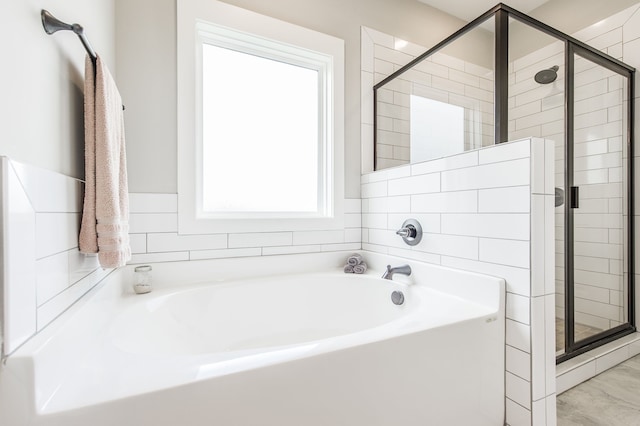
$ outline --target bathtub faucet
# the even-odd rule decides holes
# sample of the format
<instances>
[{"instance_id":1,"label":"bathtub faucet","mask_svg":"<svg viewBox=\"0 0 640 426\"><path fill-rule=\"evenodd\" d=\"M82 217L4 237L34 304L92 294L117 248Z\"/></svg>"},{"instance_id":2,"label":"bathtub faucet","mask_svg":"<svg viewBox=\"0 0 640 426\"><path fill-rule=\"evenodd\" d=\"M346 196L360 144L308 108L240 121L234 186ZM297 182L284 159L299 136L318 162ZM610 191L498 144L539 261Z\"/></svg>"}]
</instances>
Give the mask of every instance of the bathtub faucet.
<instances>
[{"instance_id":1,"label":"bathtub faucet","mask_svg":"<svg viewBox=\"0 0 640 426\"><path fill-rule=\"evenodd\" d=\"M387 265L387 268L382 277L384 279L392 280L393 276L395 273L399 273L407 276L411 275L411 267L408 265L404 265L396 267L391 267L391 265Z\"/></svg>"}]
</instances>

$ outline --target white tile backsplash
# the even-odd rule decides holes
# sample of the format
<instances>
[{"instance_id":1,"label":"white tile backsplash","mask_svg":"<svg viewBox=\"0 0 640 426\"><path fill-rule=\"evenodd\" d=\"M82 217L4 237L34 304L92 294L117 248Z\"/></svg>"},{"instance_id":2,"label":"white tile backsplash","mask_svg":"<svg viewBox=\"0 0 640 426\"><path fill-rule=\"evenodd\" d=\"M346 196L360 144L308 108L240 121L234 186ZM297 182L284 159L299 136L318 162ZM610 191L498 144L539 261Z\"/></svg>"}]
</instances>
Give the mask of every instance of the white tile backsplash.
<instances>
[{"instance_id":1,"label":"white tile backsplash","mask_svg":"<svg viewBox=\"0 0 640 426\"><path fill-rule=\"evenodd\" d=\"M269 255L297 254L302 253L311 253L318 252L322 251L322 245L304 245L292 246L270 247L263 247L261 253L266 256Z\"/></svg>"},{"instance_id":2,"label":"white tile backsplash","mask_svg":"<svg viewBox=\"0 0 640 426\"><path fill-rule=\"evenodd\" d=\"M440 192L432 194L423 194L411 195L411 212L418 212L422 213L439 212L445 211L453 213L478 212L478 191L456 191L454 192Z\"/></svg>"},{"instance_id":3,"label":"white tile backsplash","mask_svg":"<svg viewBox=\"0 0 640 426\"><path fill-rule=\"evenodd\" d=\"M532 404L531 397L531 387L529 381L523 379L509 372L506 372L506 386L505 388L506 392L512 400L525 408L530 409Z\"/></svg>"},{"instance_id":4,"label":"white tile backsplash","mask_svg":"<svg viewBox=\"0 0 640 426\"><path fill-rule=\"evenodd\" d=\"M495 213L499 212L510 213L528 213L530 210L530 186L516 186L512 187L489 189L485 189L478 191L478 212L483 213Z\"/></svg>"},{"instance_id":5,"label":"white tile backsplash","mask_svg":"<svg viewBox=\"0 0 640 426\"><path fill-rule=\"evenodd\" d=\"M507 398L506 401L506 409L507 425L512 426L532 426L532 414L530 410Z\"/></svg>"},{"instance_id":6,"label":"white tile backsplash","mask_svg":"<svg viewBox=\"0 0 640 426\"><path fill-rule=\"evenodd\" d=\"M88 254L82 253L77 249L74 249L67 251L67 255L69 264L69 271L68 284L71 285L79 281L99 267L98 257L97 254Z\"/></svg>"},{"instance_id":7,"label":"white tile backsplash","mask_svg":"<svg viewBox=\"0 0 640 426\"><path fill-rule=\"evenodd\" d=\"M190 253L172 253L171 259L167 260L165 261L187 260L216 259L225 258L247 257L258 256L262 254L262 248L243 248L235 249L230 249L210 250L194 251ZM134 257L135 263L143 263L164 261L166 260L154 260L154 255L139 255Z\"/></svg>"},{"instance_id":8,"label":"white tile backsplash","mask_svg":"<svg viewBox=\"0 0 640 426\"><path fill-rule=\"evenodd\" d=\"M508 345L506 347L506 369L513 374L514 374L527 381L531 381L531 358L530 354Z\"/></svg>"},{"instance_id":9,"label":"white tile backsplash","mask_svg":"<svg viewBox=\"0 0 640 426\"><path fill-rule=\"evenodd\" d=\"M529 170L530 168L529 159L523 159L484 165L462 169L453 170L442 172L442 178L441 185L442 191L454 191L474 189L496 188L510 186L514 186L529 185ZM506 179L508 176L508 184Z\"/></svg>"},{"instance_id":10,"label":"white tile backsplash","mask_svg":"<svg viewBox=\"0 0 640 426\"><path fill-rule=\"evenodd\" d=\"M442 214L442 223L441 227L442 233L454 235L461 235L493 238L500 239L508 239L528 241L529 237L529 214L519 213L497 214L462 214L455 213L451 214Z\"/></svg>"},{"instance_id":11,"label":"white tile backsplash","mask_svg":"<svg viewBox=\"0 0 640 426\"><path fill-rule=\"evenodd\" d=\"M428 193L439 192L440 190L440 176L437 172L432 174L421 175L404 178L394 179L388 181L388 196L401 195L408 195Z\"/></svg>"},{"instance_id":12,"label":"white tile backsplash","mask_svg":"<svg viewBox=\"0 0 640 426\"><path fill-rule=\"evenodd\" d=\"M105 270L98 268L73 285L69 287L48 301L38 308L37 329L41 330L69 307L89 291L99 282L109 274L112 270Z\"/></svg>"},{"instance_id":13,"label":"white tile backsplash","mask_svg":"<svg viewBox=\"0 0 640 426\"><path fill-rule=\"evenodd\" d=\"M531 354L531 337L530 326L513 320L507 319L506 324L506 344L527 353Z\"/></svg>"},{"instance_id":14,"label":"white tile backsplash","mask_svg":"<svg viewBox=\"0 0 640 426\"><path fill-rule=\"evenodd\" d=\"M530 270L527 268L520 268L472 260L454 257L442 256L442 265L445 266L467 270L498 276L504 278L507 283L507 291L513 293L525 296L531 295L531 285Z\"/></svg>"},{"instance_id":15,"label":"white tile backsplash","mask_svg":"<svg viewBox=\"0 0 640 426\"><path fill-rule=\"evenodd\" d=\"M132 254L146 253L147 249L147 234L129 234L130 246Z\"/></svg>"},{"instance_id":16,"label":"white tile backsplash","mask_svg":"<svg viewBox=\"0 0 640 426\"><path fill-rule=\"evenodd\" d=\"M192 257L188 251L178 252L147 253L136 254L132 254L132 259L127 263L132 264L142 264L149 263L168 262L192 260L203 258L210 258L208 257L200 257L209 251L204 250L202 251L194 251ZM221 252L225 250L217 250Z\"/></svg>"},{"instance_id":17,"label":"white tile backsplash","mask_svg":"<svg viewBox=\"0 0 640 426\"><path fill-rule=\"evenodd\" d=\"M519 295L511 293L507 293L506 302L506 317L512 320L528 325L530 324L530 298L526 296Z\"/></svg>"},{"instance_id":18,"label":"white tile backsplash","mask_svg":"<svg viewBox=\"0 0 640 426\"><path fill-rule=\"evenodd\" d=\"M545 309L545 298L540 298L542 309L532 323L532 277L540 281L542 295L546 290L545 274L546 262L553 272L554 256L547 260L544 252L549 234L553 239L554 225L553 205L546 203L548 174L553 174L553 156L546 153L549 148L552 154L556 148L543 139L526 139L445 158L393 169L394 176L386 170L376 177L369 176L363 183L363 192L370 196L375 192L378 198L366 198L363 203L363 231L364 249L500 276L507 280L506 312L506 341L507 347L506 386L508 424L518 424L519 419L530 425L533 404L538 403L537 417L546 418L547 370L555 369L554 348L547 348L545 338L548 326L554 322L553 313ZM404 220L411 217L424 221L425 234L418 245L409 248L394 233ZM410 198L409 210L404 199L392 213L388 213L391 193ZM540 274L532 272L531 252L542 253L538 262ZM541 194L532 199L534 186ZM538 367L531 375L535 356ZM407 171L411 170L411 177L399 177ZM532 388L541 395L533 399ZM534 241L532 232L541 233ZM374 179L377 190L373 191L371 186ZM533 185L533 179L537 179L539 184ZM533 164L537 165L532 177ZM385 228L384 218L389 218ZM535 209L531 200L536 200Z\"/></svg>"},{"instance_id":19,"label":"white tile backsplash","mask_svg":"<svg viewBox=\"0 0 640 426\"><path fill-rule=\"evenodd\" d=\"M69 284L69 257L66 251L36 261L37 298L37 307L50 299L54 296L67 288Z\"/></svg>"},{"instance_id":20,"label":"white tile backsplash","mask_svg":"<svg viewBox=\"0 0 640 426\"><path fill-rule=\"evenodd\" d=\"M229 237L228 248L234 248L257 247L276 246L291 245L293 240L293 236L292 232L271 232L269 233L257 233L235 234L230 234Z\"/></svg>"},{"instance_id":21,"label":"white tile backsplash","mask_svg":"<svg viewBox=\"0 0 640 426\"><path fill-rule=\"evenodd\" d=\"M376 197L383 197L388 195L387 190L387 181L380 182L375 182L363 184L361 188L361 195L363 199L371 198Z\"/></svg>"},{"instance_id":22,"label":"white tile backsplash","mask_svg":"<svg viewBox=\"0 0 640 426\"><path fill-rule=\"evenodd\" d=\"M479 164L486 164L525 158L529 158L531 152L529 152L531 144L529 140L517 143L506 143L497 145L491 149L484 149L479 151Z\"/></svg>"},{"instance_id":23,"label":"white tile backsplash","mask_svg":"<svg viewBox=\"0 0 640 426\"><path fill-rule=\"evenodd\" d=\"M36 300L37 282L35 253L37 246L37 239L35 219L36 213L21 183L10 162L6 157L1 157L1 175L3 191L2 197L3 233L2 231L3 261L2 299L4 303L3 310L3 353L11 353L36 332L37 309Z\"/></svg>"},{"instance_id":24,"label":"white tile backsplash","mask_svg":"<svg viewBox=\"0 0 640 426\"><path fill-rule=\"evenodd\" d=\"M523 268L530 268L530 246L529 241L521 241L486 238L480 238L479 243L479 260L490 263L494 263Z\"/></svg>"},{"instance_id":25,"label":"white tile backsplash","mask_svg":"<svg viewBox=\"0 0 640 426\"><path fill-rule=\"evenodd\" d=\"M538 400L534 400L532 406L531 410L532 414L532 425L545 425L547 420L547 411L546 404L547 400L544 398ZM555 399L554 402L555 405Z\"/></svg>"},{"instance_id":26,"label":"white tile backsplash","mask_svg":"<svg viewBox=\"0 0 640 426\"><path fill-rule=\"evenodd\" d=\"M58 253L69 250L78 246L78 238L80 226L80 213L64 213L36 212L35 218L36 230L36 258L40 259L53 253Z\"/></svg>"},{"instance_id":27,"label":"white tile backsplash","mask_svg":"<svg viewBox=\"0 0 640 426\"><path fill-rule=\"evenodd\" d=\"M108 271L99 270L96 256L79 253L77 248L80 214L82 203L82 183L76 179L46 170L12 161L2 156L2 175L4 216L4 282L3 350L5 355L12 352L30 337L47 325L96 284Z\"/></svg>"},{"instance_id":28,"label":"white tile backsplash","mask_svg":"<svg viewBox=\"0 0 640 426\"><path fill-rule=\"evenodd\" d=\"M146 251L150 253L159 252L166 252L188 250L206 250L227 248L227 234L195 235L180 235L176 233L148 233L146 240Z\"/></svg>"},{"instance_id":29,"label":"white tile backsplash","mask_svg":"<svg viewBox=\"0 0 640 426\"><path fill-rule=\"evenodd\" d=\"M177 231L177 194L130 194L132 207L130 218L132 257L131 264L175 261L277 255L275 254L316 253L331 251L358 250L362 248L362 224L383 229L387 228L387 211L390 205L396 206L409 204L409 198L387 197L387 182L373 176L369 178L363 176L362 181L370 198L344 199L344 228L311 231L228 233L183 235ZM390 170L388 176L405 177L402 173Z\"/></svg>"},{"instance_id":30,"label":"white tile backsplash","mask_svg":"<svg viewBox=\"0 0 640 426\"><path fill-rule=\"evenodd\" d=\"M70 179L66 176L44 169L32 167L12 160L11 164L35 211L42 212L68 213L81 211L82 205L82 199L76 195L83 192L83 183L75 179Z\"/></svg>"},{"instance_id":31,"label":"white tile backsplash","mask_svg":"<svg viewBox=\"0 0 640 426\"><path fill-rule=\"evenodd\" d=\"M547 367L546 363L547 359L546 355L547 351L546 342L546 331L545 322L546 318L545 309L545 300L543 295L539 297L534 297L530 299L531 316L531 329L532 333L531 337L532 343L531 357L532 375L532 400L540 400L546 396L546 371ZM549 349L555 352L555 340L554 347ZM548 367L555 369L555 364Z\"/></svg>"},{"instance_id":32,"label":"white tile backsplash","mask_svg":"<svg viewBox=\"0 0 640 426\"><path fill-rule=\"evenodd\" d=\"M478 259L478 239L474 237L440 234L427 234L423 236L423 240L419 245L414 247L414 250L422 251L445 256L453 256L476 260ZM394 242L398 241L398 237L395 235ZM401 247L404 243L400 239Z\"/></svg>"},{"instance_id":33,"label":"white tile backsplash","mask_svg":"<svg viewBox=\"0 0 640 426\"><path fill-rule=\"evenodd\" d=\"M411 175L418 175L437 172L445 170L451 170L459 168L464 168L478 165L478 151L470 151L459 155L451 156L411 165Z\"/></svg>"},{"instance_id":34,"label":"white tile backsplash","mask_svg":"<svg viewBox=\"0 0 640 426\"><path fill-rule=\"evenodd\" d=\"M329 244L344 243L344 230L338 230L334 231L328 230L323 231L298 231L293 233L293 245L325 244Z\"/></svg>"}]
</instances>

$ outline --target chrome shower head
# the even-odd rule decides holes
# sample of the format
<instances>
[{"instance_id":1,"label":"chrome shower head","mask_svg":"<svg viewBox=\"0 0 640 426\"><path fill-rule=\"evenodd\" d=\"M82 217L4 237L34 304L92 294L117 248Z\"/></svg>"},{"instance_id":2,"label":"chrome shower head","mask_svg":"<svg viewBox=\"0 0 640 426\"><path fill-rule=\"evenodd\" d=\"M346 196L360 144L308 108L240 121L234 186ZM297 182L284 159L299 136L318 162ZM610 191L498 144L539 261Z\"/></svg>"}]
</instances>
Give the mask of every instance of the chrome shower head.
<instances>
[{"instance_id":1,"label":"chrome shower head","mask_svg":"<svg viewBox=\"0 0 640 426\"><path fill-rule=\"evenodd\" d=\"M548 69L542 70L535 74L534 79L537 83L542 84L547 84L551 83L557 79L557 71L559 70L559 66L555 65Z\"/></svg>"}]
</instances>

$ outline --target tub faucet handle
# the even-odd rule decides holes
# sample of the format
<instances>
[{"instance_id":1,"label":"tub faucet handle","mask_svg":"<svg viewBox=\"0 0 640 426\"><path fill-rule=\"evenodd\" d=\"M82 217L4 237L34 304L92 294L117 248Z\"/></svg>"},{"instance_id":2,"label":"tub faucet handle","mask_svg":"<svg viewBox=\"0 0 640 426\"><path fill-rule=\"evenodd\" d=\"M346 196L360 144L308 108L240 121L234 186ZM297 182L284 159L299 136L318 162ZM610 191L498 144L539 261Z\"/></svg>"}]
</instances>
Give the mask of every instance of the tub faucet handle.
<instances>
[{"instance_id":1,"label":"tub faucet handle","mask_svg":"<svg viewBox=\"0 0 640 426\"><path fill-rule=\"evenodd\" d=\"M391 265L387 265L386 270L383 274L382 277L384 279L392 280L393 276L395 273L399 273L407 276L411 275L412 271L410 266L408 265L404 265L396 267L391 267Z\"/></svg>"}]
</instances>

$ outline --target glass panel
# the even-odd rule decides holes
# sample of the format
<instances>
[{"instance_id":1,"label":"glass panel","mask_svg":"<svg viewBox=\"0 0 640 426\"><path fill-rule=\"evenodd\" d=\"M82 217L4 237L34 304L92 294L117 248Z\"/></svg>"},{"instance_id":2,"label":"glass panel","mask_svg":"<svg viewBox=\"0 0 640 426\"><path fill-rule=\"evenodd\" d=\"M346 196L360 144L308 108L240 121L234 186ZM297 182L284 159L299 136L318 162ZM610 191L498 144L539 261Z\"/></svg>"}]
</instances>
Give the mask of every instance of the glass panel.
<instances>
[{"instance_id":1,"label":"glass panel","mask_svg":"<svg viewBox=\"0 0 640 426\"><path fill-rule=\"evenodd\" d=\"M627 79L620 75L579 55L575 55L574 166L573 185L579 188L579 207L573 209L574 221L574 233L575 329L574 338L576 342L628 322L627 311L626 279L623 273L623 266L626 262L625 235L626 178L627 102Z\"/></svg>"},{"instance_id":2,"label":"glass panel","mask_svg":"<svg viewBox=\"0 0 640 426\"><path fill-rule=\"evenodd\" d=\"M556 340L556 352L563 353L565 344L565 218L565 126L564 110L565 90L565 46L564 42L519 21L510 18L509 23L509 107L509 128L508 141L534 136L553 140L555 144L555 176L556 198L555 220Z\"/></svg>"},{"instance_id":3,"label":"glass panel","mask_svg":"<svg viewBox=\"0 0 640 426\"><path fill-rule=\"evenodd\" d=\"M377 90L376 121L376 170L412 163L420 162L494 144L494 83L493 79L494 49L494 18L492 17L480 26L474 28L415 65L410 69Z\"/></svg>"},{"instance_id":4,"label":"glass panel","mask_svg":"<svg viewBox=\"0 0 640 426\"><path fill-rule=\"evenodd\" d=\"M318 211L319 111L319 74L317 70L220 47L203 44L203 211L208 212L314 212Z\"/></svg>"}]
</instances>

